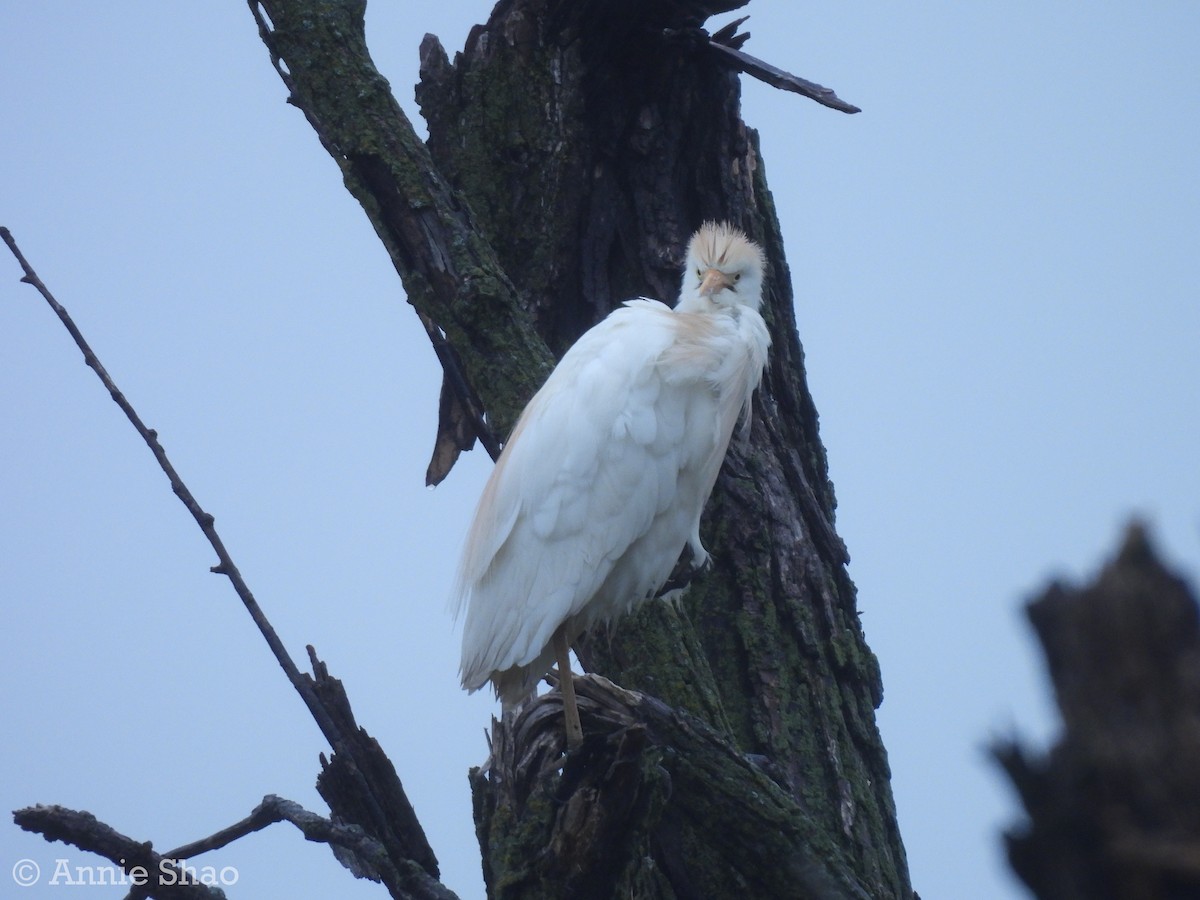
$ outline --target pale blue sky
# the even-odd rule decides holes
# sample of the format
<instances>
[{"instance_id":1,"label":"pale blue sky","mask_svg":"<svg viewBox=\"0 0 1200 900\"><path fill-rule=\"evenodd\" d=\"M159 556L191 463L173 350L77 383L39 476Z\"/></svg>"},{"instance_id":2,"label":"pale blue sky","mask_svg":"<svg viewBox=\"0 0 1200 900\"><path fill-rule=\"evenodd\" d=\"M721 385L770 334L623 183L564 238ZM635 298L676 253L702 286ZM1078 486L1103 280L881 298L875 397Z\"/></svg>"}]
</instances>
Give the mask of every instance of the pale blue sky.
<instances>
[{"instance_id":1,"label":"pale blue sky","mask_svg":"<svg viewBox=\"0 0 1200 900\"><path fill-rule=\"evenodd\" d=\"M1046 740L1056 719L1019 605L1053 576L1086 577L1112 549L1128 516L1145 515L1169 558L1195 577L1200 533L1197 390L1200 385L1200 6L1190 2L1143 4L804 4L754 0L747 51L833 88L865 111L851 118L746 80L743 115L761 131L765 163L784 227L800 325L867 637L882 663L886 696L879 714L915 886L925 899L1022 897L1002 864L997 831L1016 816L1016 803L982 753L988 738L1015 730ZM393 756L452 886L466 899L483 896L465 771L483 760L491 700L456 688L457 636L444 609L458 543L489 465L476 451L433 493L421 485L435 424L438 367L383 250L302 116L289 106L244 4L45 3L0 5L0 219L78 322L216 523L259 600L298 660L310 642L348 686L360 720ZM167 849L240 819L269 791L325 810L312 785L323 742L225 581L208 573L212 552L56 320L6 257L0 260L0 477L4 682L3 810L43 801L88 809L124 832ZM230 896L383 896L382 888L352 881L325 850L278 825L202 861L240 870ZM367 34L377 61L410 114L421 34L438 33L452 54L489 5L371 2ZM0 897L15 896L8 871L23 857L43 867L43 882L20 897L58 897L46 881L59 857L84 866L97 859L0 827Z\"/></svg>"}]
</instances>

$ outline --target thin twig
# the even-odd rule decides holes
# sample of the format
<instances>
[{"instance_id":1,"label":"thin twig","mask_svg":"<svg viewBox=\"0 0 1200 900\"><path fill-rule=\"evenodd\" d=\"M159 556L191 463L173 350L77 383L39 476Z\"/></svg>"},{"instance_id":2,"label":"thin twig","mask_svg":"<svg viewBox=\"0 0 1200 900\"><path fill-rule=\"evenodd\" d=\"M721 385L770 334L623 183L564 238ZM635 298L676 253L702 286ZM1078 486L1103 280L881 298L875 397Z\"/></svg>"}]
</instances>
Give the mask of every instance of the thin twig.
<instances>
[{"instance_id":1,"label":"thin twig","mask_svg":"<svg viewBox=\"0 0 1200 900\"><path fill-rule=\"evenodd\" d=\"M7 228L0 226L0 236L18 261L24 273L21 281L34 287L43 297L67 329L84 356L85 363L92 369L150 449L169 480L173 491L194 518L217 555L219 562L210 571L227 576L291 683L301 696L330 745L337 749L342 736L313 691L310 683L300 672L252 594L215 528L213 516L202 509L169 460L155 430L148 428L112 379L66 310L54 297L26 259Z\"/></svg>"},{"instance_id":2,"label":"thin twig","mask_svg":"<svg viewBox=\"0 0 1200 900\"><path fill-rule=\"evenodd\" d=\"M227 576L294 688L298 692L335 753L347 757L347 770L374 829L389 850L395 842L386 837L392 833L387 812L376 795L375 781L363 773L361 760L317 692L314 681L300 672L252 594L216 531L213 516L203 510L171 464L154 430L146 427L138 414L115 384L66 310L53 296L21 252L8 229L0 226L0 236L23 268L22 281L31 285L43 296L75 340L88 366L93 369L115 401L150 448L170 482L174 492L192 515L216 552L220 562L210 571ZM396 860L375 864L383 878L406 884L405 896L452 897L432 876L414 862L398 846ZM262 818L251 817L207 839L215 847L226 843L284 817L303 829L301 822L291 817L285 800L273 807L280 817L273 819L266 818L270 810L255 810ZM309 647L315 673L323 677L328 676ZM190 845L180 850L201 851ZM352 719L348 727L354 730Z\"/></svg>"},{"instance_id":3,"label":"thin twig","mask_svg":"<svg viewBox=\"0 0 1200 900\"><path fill-rule=\"evenodd\" d=\"M267 795L249 816L207 837L176 848L165 854L166 858L177 861L187 859L222 848L247 835L283 821L289 822L301 831L307 840L330 845L339 860L357 876L392 884L401 880L384 845L357 825L339 823L306 809L296 802L274 795Z\"/></svg>"},{"instance_id":4,"label":"thin twig","mask_svg":"<svg viewBox=\"0 0 1200 900\"><path fill-rule=\"evenodd\" d=\"M252 833L266 828L275 823L282 821L285 817L280 808L281 798L269 794L247 817L205 838L194 841L171 850L165 855L172 860L189 859L207 852L222 848L235 841Z\"/></svg>"}]
</instances>

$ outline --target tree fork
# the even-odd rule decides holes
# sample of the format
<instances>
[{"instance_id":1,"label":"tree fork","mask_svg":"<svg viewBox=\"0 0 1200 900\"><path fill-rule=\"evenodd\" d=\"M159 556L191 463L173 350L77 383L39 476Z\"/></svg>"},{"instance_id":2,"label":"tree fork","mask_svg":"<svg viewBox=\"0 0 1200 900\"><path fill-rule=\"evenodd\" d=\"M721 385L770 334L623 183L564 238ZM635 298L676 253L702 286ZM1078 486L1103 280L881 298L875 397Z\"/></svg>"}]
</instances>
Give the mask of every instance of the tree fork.
<instances>
[{"instance_id":1,"label":"tree fork","mask_svg":"<svg viewBox=\"0 0 1200 900\"><path fill-rule=\"evenodd\" d=\"M673 299L686 238L705 218L731 221L767 249L769 265L764 314L773 335L772 353L749 442L732 449L705 518L705 537L717 564L679 607L650 603L607 636L593 636L576 647L586 667L705 720L733 746L754 757L810 822L804 845L872 897L912 897L890 789L888 764L873 716L883 693L877 664L862 635L845 549L834 531L834 500L796 329L788 267L755 133L739 119L739 81L698 28L709 14L745 5L737 0L615 3L594 0L502 0L452 64L434 38L423 42L419 100L431 134L422 146L368 57L358 0L265 0L250 3L278 71L374 224L432 337L444 335L468 391L455 387L456 425L485 422L503 435L547 371L552 357L623 299L641 294ZM497 897L512 884L523 861L501 851L507 835L476 819L488 856L489 891ZM721 848L659 845L650 848L660 873L671 873L684 854L714 854ZM638 884L638 896L685 896L686 884L666 878ZM505 797L476 778L476 810L499 809ZM526 806L521 815L548 815L553 811ZM632 752L632 744L618 742L613 753Z\"/></svg>"}]
</instances>

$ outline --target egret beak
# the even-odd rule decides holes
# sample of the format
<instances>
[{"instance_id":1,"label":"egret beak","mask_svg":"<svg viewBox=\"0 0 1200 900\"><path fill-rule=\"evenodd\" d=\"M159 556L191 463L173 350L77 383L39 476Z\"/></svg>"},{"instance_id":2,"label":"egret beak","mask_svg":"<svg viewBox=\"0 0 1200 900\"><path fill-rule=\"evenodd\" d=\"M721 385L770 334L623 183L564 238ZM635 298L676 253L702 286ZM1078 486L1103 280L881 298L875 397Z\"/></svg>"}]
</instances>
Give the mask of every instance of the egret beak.
<instances>
[{"instance_id":1,"label":"egret beak","mask_svg":"<svg viewBox=\"0 0 1200 900\"><path fill-rule=\"evenodd\" d=\"M703 275L699 291L700 296L711 296L718 293L727 288L732 288L734 281L729 276L715 268L709 268Z\"/></svg>"}]
</instances>

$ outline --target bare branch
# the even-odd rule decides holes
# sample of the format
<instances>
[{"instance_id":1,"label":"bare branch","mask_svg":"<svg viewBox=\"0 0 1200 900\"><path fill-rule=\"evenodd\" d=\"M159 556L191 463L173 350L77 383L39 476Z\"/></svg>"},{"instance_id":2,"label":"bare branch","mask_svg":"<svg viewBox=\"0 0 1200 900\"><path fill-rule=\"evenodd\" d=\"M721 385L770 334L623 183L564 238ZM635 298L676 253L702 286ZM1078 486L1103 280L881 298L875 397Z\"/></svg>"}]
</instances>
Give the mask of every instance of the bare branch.
<instances>
[{"instance_id":1,"label":"bare branch","mask_svg":"<svg viewBox=\"0 0 1200 900\"><path fill-rule=\"evenodd\" d=\"M188 859L223 847L254 832L262 830L270 825L283 820L284 816L279 804L291 802L270 794L252 812L248 817L205 838L181 846L170 851L166 855L173 859Z\"/></svg>"},{"instance_id":2,"label":"bare branch","mask_svg":"<svg viewBox=\"0 0 1200 900\"><path fill-rule=\"evenodd\" d=\"M107 859L122 869L134 886L126 900L149 897L165 900L216 900L225 896L221 890L205 884L183 866L186 860L223 847L240 838L280 821L291 822L308 840L329 845L335 856L356 876L383 883L394 897L415 900L457 900L456 895L414 863L395 864L384 846L355 825L338 824L277 795L268 795L246 818L210 836L162 854L152 851L150 843L128 838L89 813L58 806L36 806L15 811L13 820L24 830L43 835L48 840L68 843Z\"/></svg>"},{"instance_id":3,"label":"bare branch","mask_svg":"<svg viewBox=\"0 0 1200 900\"><path fill-rule=\"evenodd\" d=\"M154 897L160 900L223 900L224 892L200 883L179 869L177 857L164 856L154 852L149 842L139 842L118 832L89 813L55 805L49 806L38 805L13 812L15 823L26 831L41 834L47 841L61 841L106 858L124 871L135 885L139 895Z\"/></svg>"},{"instance_id":4,"label":"bare branch","mask_svg":"<svg viewBox=\"0 0 1200 900\"><path fill-rule=\"evenodd\" d=\"M150 449L163 472L167 475L173 491L190 513L216 552L219 563L210 570L228 578L291 683L304 701L327 740L335 747L340 741L340 735L329 716L316 698L309 683L300 672L257 602L216 530L214 517L202 508L169 460L155 430L148 428L110 376L67 311L54 297L19 249L8 228L0 227L0 236L21 265L24 274L21 280L35 288L47 302L71 335L84 356L85 363L92 369Z\"/></svg>"},{"instance_id":5,"label":"bare branch","mask_svg":"<svg viewBox=\"0 0 1200 900\"><path fill-rule=\"evenodd\" d=\"M380 840L389 864L372 867L386 883L394 875L389 885L394 897L441 898L453 896L438 884L438 864L395 771L378 744L356 725L346 694L309 647L315 679L300 672L257 603L215 529L213 516L203 510L170 462L154 430L148 428L110 376L64 307L56 300L24 256L7 228L0 227L0 235L25 272L21 280L38 290L74 338L85 359L154 454L176 494L186 506L221 560L211 571L227 576L292 684L305 703L334 752L321 779L336 782L324 795L334 812L348 822L359 822ZM216 847L273 822L266 810L206 840Z\"/></svg>"},{"instance_id":6,"label":"bare branch","mask_svg":"<svg viewBox=\"0 0 1200 900\"><path fill-rule=\"evenodd\" d=\"M741 42L728 45L713 39L707 46L728 64L747 74L776 88L797 93L827 107L849 114L861 112L860 108L840 99L833 90L811 81L791 74L740 50Z\"/></svg>"},{"instance_id":7,"label":"bare branch","mask_svg":"<svg viewBox=\"0 0 1200 900\"><path fill-rule=\"evenodd\" d=\"M299 829L307 840L329 845L336 858L357 877L383 883L394 897L413 898L417 900L457 900L456 896L419 865L403 863L397 867L384 845L356 825L338 823L303 808L300 804L275 795L268 795L246 818L208 837L172 850L166 855L170 860L188 859L225 846L240 838L280 821L287 821Z\"/></svg>"},{"instance_id":8,"label":"bare branch","mask_svg":"<svg viewBox=\"0 0 1200 900\"><path fill-rule=\"evenodd\" d=\"M840 99L832 89L791 74L742 51L742 47L750 38L750 32L738 33L738 29L750 16L744 16L729 23L711 34L699 27L667 28L663 30L664 37L700 49L710 50L721 62L776 88L800 94L824 106L850 114L859 113L861 109Z\"/></svg>"}]
</instances>

